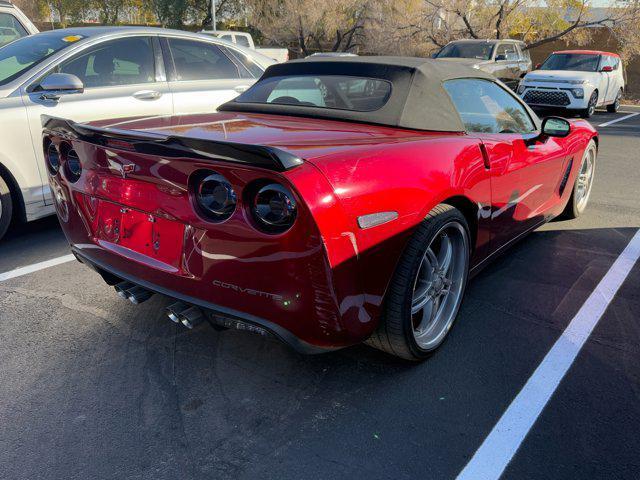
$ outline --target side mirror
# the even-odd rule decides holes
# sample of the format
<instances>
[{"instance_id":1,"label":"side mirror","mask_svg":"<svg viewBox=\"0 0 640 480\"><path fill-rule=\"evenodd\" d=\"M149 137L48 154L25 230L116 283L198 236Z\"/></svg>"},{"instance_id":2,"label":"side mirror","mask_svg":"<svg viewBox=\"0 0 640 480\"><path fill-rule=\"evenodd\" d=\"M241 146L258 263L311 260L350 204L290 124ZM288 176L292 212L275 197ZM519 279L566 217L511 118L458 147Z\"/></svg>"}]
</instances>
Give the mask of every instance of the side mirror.
<instances>
[{"instance_id":1,"label":"side mirror","mask_svg":"<svg viewBox=\"0 0 640 480\"><path fill-rule=\"evenodd\" d=\"M611 72L613 71L613 67L608 65L607 66L603 66L600 71L603 72Z\"/></svg>"},{"instance_id":2,"label":"side mirror","mask_svg":"<svg viewBox=\"0 0 640 480\"><path fill-rule=\"evenodd\" d=\"M542 135L552 137L558 137L562 138L568 136L571 129L571 125L569 121L563 118L550 116L552 117L547 117L543 120L542 125L541 131Z\"/></svg>"},{"instance_id":3,"label":"side mirror","mask_svg":"<svg viewBox=\"0 0 640 480\"><path fill-rule=\"evenodd\" d=\"M54 73L47 76L39 85L39 89L42 93L41 98L48 100L58 100L61 95L68 94L82 93L84 90L84 86L81 80L75 75L63 73Z\"/></svg>"},{"instance_id":4,"label":"side mirror","mask_svg":"<svg viewBox=\"0 0 640 480\"><path fill-rule=\"evenodd\" d=\"M542 65L541 63L537 63L536 65L535 63L534 70L536 70L540 69Z\"/></svg>"},{"instance_id":5,"label":"side mirror","mask_svg":"<svg viewBox=\"0 0 640 480\"><path fill-rule=\"evenodd\" d=\"M507 56L504 54L499 54L495 56L495 61L502 61L507 60Z\"/></svg>"}]
</instances>

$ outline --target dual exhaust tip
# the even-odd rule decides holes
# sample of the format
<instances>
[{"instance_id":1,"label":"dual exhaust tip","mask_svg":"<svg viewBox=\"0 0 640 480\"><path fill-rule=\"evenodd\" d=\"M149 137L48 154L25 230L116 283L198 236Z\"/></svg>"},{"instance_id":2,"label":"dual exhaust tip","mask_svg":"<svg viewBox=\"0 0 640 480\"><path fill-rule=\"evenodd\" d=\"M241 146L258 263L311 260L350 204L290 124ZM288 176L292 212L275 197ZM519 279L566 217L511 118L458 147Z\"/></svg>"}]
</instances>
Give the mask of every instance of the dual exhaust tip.
<instances>
[{"instance_id":1,"label":"dual exhaust tip","mask_svg":"<svg viewBox=\"0 0 640 480\"><path fill-rule=\"evenodd\" d=\"M205 313L198 307L181 302L177 302L167 307L166 312L169 319L177 324L181 324L190 330L205 320Z\"/></svg>"},{"instance_id":2,"label":"dual exhaust tip","mask_svg":"<svg viewBox=\"0 0 640 480\"><path fill-rule=\"evenodd\" d=\"M205 314L201 308L182 302L177 302L167 307L166 312L169 319L177 324L181 324L187 328L192 329L199 324L206 320ZM115 284L114 288L120 297L127 300L136 305L143 303L154 295L154 292L133 283L126 281Z\"/></svg>"},{"instance_id":3,"label":"dual exhaust tip","mask_svg":"<svg viewBox=\"0 0 640 480\"><path fill-rule=\"evenodd\" d=\"M154 292L148 290L140 286L138 286L130 282L126 282L117 283L114 287L117 293L121 298L129 300L133 304L137 305L144 302L153 296Z\"/></svg>"},{"instance_id":4,"label":"dual exhaust tip","mask_svg":"<svg viewBox=\"0 0 640 480\"><path fill-rule=\"evenodd\" d=\"M206 319L203 311L198 307L181 302L177 302L166 308L167 315L174 323L181 324L187 328L191 329ZM154 292L133 283L126 281L115 284L114 288L120 297L127 300L136 305L143 303L154 295Z\"/></svg>"}]
</instances>

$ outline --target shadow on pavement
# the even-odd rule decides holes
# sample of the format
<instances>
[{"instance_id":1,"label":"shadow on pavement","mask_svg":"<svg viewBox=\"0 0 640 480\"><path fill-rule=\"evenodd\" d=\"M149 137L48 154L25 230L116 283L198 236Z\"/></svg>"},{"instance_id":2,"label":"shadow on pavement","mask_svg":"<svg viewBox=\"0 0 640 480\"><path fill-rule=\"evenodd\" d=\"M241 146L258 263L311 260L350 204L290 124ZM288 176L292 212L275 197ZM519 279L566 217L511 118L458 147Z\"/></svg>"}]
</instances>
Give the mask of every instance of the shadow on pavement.
<instances>
[{"instance_id":1,"label":"shadow on pavement","mask_svg":"<svg viewBox=\"0 0 640 480\"><path fill-rule=\"evenodd\" d=\"M0 355L0 437L4 445L0 457L7 478L218 478L454 478L637 229L627 228L535 232L473 279L452 335L432 358L422 364L409 364L363 346L318 356L300 356L274 340L236 331L217 332L204 325L188 332L168 321L162 312L171 300L157 296L137 308L119 299L94 273L73 262L50 270L0 284L0 321L3 325ZM51 239L60 239L52 227Z\"/></svg>"},{"instance_id":2,"label":"shadow on pavement","mask_svg":"<svg viewBox=\"0 0 640 480\"><path fill-rule=\"evenodd\" d=\"M60 227L56 216L50 216L36 221L17 225L12 225L4 238L0 239L0 272L4 272L14 268L38 262L69 253L68 244Z\"/></svg>"}]
</instances>

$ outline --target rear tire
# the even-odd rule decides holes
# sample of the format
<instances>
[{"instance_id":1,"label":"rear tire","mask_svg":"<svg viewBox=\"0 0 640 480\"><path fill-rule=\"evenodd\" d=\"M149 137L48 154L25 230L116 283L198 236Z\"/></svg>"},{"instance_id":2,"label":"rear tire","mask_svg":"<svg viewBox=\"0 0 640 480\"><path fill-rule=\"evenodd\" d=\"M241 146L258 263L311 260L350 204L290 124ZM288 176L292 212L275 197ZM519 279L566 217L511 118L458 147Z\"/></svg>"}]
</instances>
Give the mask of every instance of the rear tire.
<instances>
[{"instance_id":1,"label":"rear tire","mask_svg":"<svg viewBox=\"0 0 640 480\"><path fill-rule=\"evenodd\" d=\"M607 105L607 111L610 113L616 113L619 111L621 98L622 98L622 89L620 89L617 94L614 103Z\"/></svg>"},{"instance_id":2,"label":"rear tire","mask_svg":"<svg viewBox=\"0 0 640 480\"><path fill-rule=\"evenodd\" d=\"M589 100L588 105L586 109L582 110L581 115L584 118L589 118L595 113L596 105L597 107L598 96L598 92L596 89L592 94Z\"/></svg>"},{"instance_id":3,"label":"rear tire","mask_svg":"<svg viewBox=\"0 0 640 480\"><path fill-rule=\"evenodd\" d=\"M10 189L5 180L0 175L0 240L4 236L11 222L13 213L13 201Z\"/></svg>"},{"instance_id":4,"label":"rear tire","mask_svg":"<svg viewBox=\"0 0 640 480\"><path fill-rule=\"evenodd\" d=\"M470 245L468 224L460 211L448 204L440 204L434 208L419 226L407 246L399 262L386 295L379 326L366 343L380 350L407 360L417 361L427 358L443 343L454 322L461 304L468 277Z\"/></svg>"},{"instance_id":5,"label":"rear tire","mask_svg":"<svg viewBox=\"0 0 640 480\"><path fill-rule=\"evenodd\" d=\"M578 217L583 213L587 206L590 195L594 177L597 153L596 143L591 139L585 150L576 179L574 183L571 195L563 213L562 217L566 219L574 219Z\"/></svg>"}]
</instances>

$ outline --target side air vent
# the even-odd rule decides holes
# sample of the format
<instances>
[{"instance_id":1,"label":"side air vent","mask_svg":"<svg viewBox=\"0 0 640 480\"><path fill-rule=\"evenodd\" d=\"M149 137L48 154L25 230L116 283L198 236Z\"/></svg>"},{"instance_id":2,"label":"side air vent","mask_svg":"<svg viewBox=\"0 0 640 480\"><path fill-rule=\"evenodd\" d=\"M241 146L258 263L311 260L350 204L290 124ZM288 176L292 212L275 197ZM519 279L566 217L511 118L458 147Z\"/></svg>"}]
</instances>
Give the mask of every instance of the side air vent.
<instances>
[{"instance_id":1,"label":"side air vent","mask_svg":"<svg viewBox=\"0 0 640 480\"><path fill-rule=\"evenodd\" d=\"M563 193L567 183L571 170L573 162L573 158L571 158L565 171L560 184L559 189L559 194L561 197Z\"/></svg>"}]
</instances>

